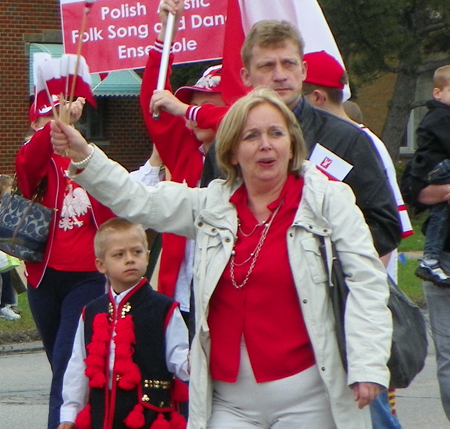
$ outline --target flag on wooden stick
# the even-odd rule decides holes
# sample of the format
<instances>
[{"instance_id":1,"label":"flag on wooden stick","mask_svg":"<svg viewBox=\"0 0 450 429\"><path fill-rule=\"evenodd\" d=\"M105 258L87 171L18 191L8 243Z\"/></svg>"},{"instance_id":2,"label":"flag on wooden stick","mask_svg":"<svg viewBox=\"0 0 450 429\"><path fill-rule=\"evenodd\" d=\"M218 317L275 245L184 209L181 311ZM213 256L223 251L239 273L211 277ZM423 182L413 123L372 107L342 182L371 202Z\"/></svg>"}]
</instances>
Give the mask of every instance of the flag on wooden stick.
<instances>
[{"instance_id":1,"label":"flag on wooden stick","mask_svg":"<svg viewBox=\"0 0 450 429\"><path fill-rule=\"evenodd\" d=\"M64 105L63 100L68 101L70 96L69 90L74 87L74 97L84 97L92 106L96 107L96 103L91 88L92 84L88 66L82 56L77 62L77 56L69 54L64 55L60 58L52 58L50 54L44 53L35 53L34 57L33 70L35 86L34 91L35 101L30 112L30 118L35 115L39 116L39 110L51 108L55 117L58 117L58 113L55 109L60 103Z\"/></svg>"}]
</instances>

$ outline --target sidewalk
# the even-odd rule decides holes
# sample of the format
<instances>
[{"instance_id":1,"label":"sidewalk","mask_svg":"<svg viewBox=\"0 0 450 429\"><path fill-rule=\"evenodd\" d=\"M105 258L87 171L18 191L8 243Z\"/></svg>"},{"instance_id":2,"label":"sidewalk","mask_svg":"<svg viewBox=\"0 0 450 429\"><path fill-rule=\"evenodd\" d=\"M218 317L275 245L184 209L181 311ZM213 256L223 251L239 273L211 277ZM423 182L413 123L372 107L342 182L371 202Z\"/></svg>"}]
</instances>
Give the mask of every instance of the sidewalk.
<instances>
[{"instance_id":1,"label":"sidewalk","mask_svg":"<svg viewBox=\"0 0 450 429\"><path fill-rule=\"evenodd\" d=\"M435 348L430 332L428 316L428 312L425 309L424 314L428 327L428 352L424 368L416 377L407 389L396 389L396 409L398 417L403 429L449 429L450 424L445 414L441 404L439 387L436 372L437 370Z\"/></svg>"},{"instance_id":2,"label":"sidewalk","mask_svg":"<svg viewBox=\"0 0 450 429\"><path fill-rule=\"evenodd\" d=\"M38 341L34 341L36 342L31 342L17 343L0 345L0 354L19 353L30 353L38 351L42 351L44 350L42 342Z\"/></svg>"},{"instance_id":3,"label":"sidewalk","mask_svg":"<svg viewBox=\"0 0 450 429\"><path fill-rule=\"evenodd\" d=\"M417 261L423 257L423 251L410 251L408 252L399 252L399 255L402 254L404 255L406 259L412 260L416 260Z\"/></svg>"}]
</instances>

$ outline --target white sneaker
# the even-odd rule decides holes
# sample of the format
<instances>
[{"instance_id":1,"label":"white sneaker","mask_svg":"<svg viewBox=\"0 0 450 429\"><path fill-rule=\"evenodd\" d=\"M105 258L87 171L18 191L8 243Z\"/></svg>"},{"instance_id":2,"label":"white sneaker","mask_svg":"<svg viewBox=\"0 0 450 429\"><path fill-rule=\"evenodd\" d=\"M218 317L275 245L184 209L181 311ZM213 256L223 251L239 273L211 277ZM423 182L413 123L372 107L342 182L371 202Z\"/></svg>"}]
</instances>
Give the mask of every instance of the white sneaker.
<instances>
[{"instance_id":1,"label":"white sneaker","mask_svg":"<svg viewBox=\"0 0 450 429\"><path fill-rule=\"evenodd\" d=\"M423 259L415 271L416 276L423 280L429 281L440 287L450 287L450 276L445 272L443 270L439 264L439 261L431 265L427 264Z\"/></svg>"},{"instance_id":2,"label":"white sneaker","mask_svg":"<svg viewBox=\"0 0 450 429\"><path fill-rule=\"evenodd\" d=\"M15 321L21 319L21 316L15 313L11 309L8 304L6 306L0 309L0 318L2 318L11 321Z\"/></svg>"}]
</instances>

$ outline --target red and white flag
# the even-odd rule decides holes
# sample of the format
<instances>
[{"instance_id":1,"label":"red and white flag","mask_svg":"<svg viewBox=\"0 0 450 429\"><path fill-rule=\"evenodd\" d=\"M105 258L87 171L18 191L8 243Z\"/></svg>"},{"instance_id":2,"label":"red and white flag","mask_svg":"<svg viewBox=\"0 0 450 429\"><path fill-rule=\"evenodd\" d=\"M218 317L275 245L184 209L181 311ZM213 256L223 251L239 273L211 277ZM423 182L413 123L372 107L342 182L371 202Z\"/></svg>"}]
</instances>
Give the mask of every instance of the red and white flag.
<instances>
[{"instance_id":1,"label":"red and white flag","mask_svg":"<svg viewBox=\"0 0 450 429\"><path fill-rule=\"evenodd\" d=\"M240 56L240 52L245 36L256 22L267 19L284 20L291 22L300 30L305 43L305 53L314 52L324 50L335 58L344 66L342 58L331 31L320 7L316 0L258 0L228 0L227 20L225 34L222 80L224 98L230 103L249 91L241 82L240 71L243 65Z\"/></svg>"},{"instance_id":2,"label":"red and white flag","mask_svg":"<svg viewBox=\"0 0 450 429\"><path fill-rule=\"evenodd\" d=\"M48 53L34 53L33 71L35 86L35 92L36 106L49 105L49 99L48 95L58 95L62 94L65 98L69 97L74 77L77 60L76 55L68 54L64 55L60 58L52 58ZM89 69L84 58L80 57L78 63L78 69L75 84L74 97L84 97L89 103L95 107L96 103L91 88L92 84Z\"/></svg>"},{"instance_id":3,"label":"red and white flag","mask_svg":"<svg viewBox=\"0 0 450 429\"><path fill-rule=\"evenodd\" d=\"M85 12L88 13L92 7L96 0L86 0L85 3Z\"/></svg>"}]
</instances>

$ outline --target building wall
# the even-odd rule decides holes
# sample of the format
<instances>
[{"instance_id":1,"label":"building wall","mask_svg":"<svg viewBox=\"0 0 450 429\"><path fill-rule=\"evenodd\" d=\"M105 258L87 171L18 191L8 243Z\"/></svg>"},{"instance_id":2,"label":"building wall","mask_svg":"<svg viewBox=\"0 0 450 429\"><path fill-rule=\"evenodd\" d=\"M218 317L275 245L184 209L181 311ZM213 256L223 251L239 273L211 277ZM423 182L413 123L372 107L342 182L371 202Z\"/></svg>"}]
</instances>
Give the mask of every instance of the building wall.
<instances>
[{"instance_id":1,"label":"building wall","mask_svg":"<svg viewBox=\"0 0 450 429\"><path fill-rule=\"evenodd\" d=\"M15 155L22 142L25 135L29 133L28 112L29 108L28 79L28 58L26 46L26 41L28 37L37 41L42 37L45 30L60 30L59 7L59 0L43 0L23 1L1 0L0 5L0 91L1 139L0 156L0 173L13 173Z\"/></svg>"},{"instance_id":2,"label":"building wall","mask_svg":"<svg viewBox=\"0 0 450 429\"><path fill-rule=\"evenodd\" d=\"M108 147L102 147L109 156L123 165L131 171L135 170L140 166L149 158L151 150L151 142L143 120L139 100L137 97L109 97L105 111L105 134L110 144Z\"/></svg>"},{"instance_id":3,"label":"building wall","mask_svg":"<svg viewBox=\"0 0 450 429\"><path fill-rule=\"evenodd\" d=\"M374 82L358 89L357 99L355 101L359 106L363 115L364 124L380 137L388 112L388 102L391 100L395 85L396 75L392 74L388 74L378 79Z\"/></svg>"},{"instance_id":4,"label":"building wall","mask_svg":"<svg viewBox=\"0 0 450 429\"><path fill-rule=\"evenodd\" d=\"M2 138L0 148L0 174L14 174L14 159L24 137L30 133L28 114L30 104L29 93L29 68L28 43L62 43L59 0L0 0L0 94L1 132ZM149 139L142 118L137 97L110 97L110 108L105 119L106 138L110 144L104 148L108 154L129 169L134 169L148 158L150 149Z\"/></svg>"}]
</instances>

